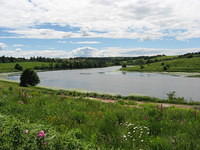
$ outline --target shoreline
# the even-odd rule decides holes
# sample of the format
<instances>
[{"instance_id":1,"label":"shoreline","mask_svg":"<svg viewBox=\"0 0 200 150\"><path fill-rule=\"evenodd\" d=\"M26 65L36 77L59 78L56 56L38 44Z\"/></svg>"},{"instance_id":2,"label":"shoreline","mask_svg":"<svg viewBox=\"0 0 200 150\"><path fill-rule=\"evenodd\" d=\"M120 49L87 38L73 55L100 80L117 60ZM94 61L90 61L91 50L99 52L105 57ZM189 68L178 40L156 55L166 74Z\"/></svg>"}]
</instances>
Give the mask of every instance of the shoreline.
<instances>
[{"instance_id":1,"label":"shoreline","mask_svg":"<svg viewBox=\"0 0 200 150\"><path fill-rule=\"evenodd\" d=\"M22 72L7 72L3 73L0 73L0 80L4 79L2 80L14 81L12 80L8 80L7 77L10 76L18 75Z\"/></svg>"},{"instance_id":2,"label":"shoreline","mask_svg":"<svg viewBox=\"0 0 200 150\"><path fill-rule=\"evenodd\" d=\"M123 95L115 93L107 93L96 91L91 91L83 89L66 88L58 87L52 87L43 85L39 85L35 87L41 88L55 90L60 90L69 91L85 93L95 93L101 95L108 95L124 97L134 96L135 97L146 97L158 99L166 100L166 98L157 97L149 96L141 94L135 93L129 93L129 95ZM200 76L200 73L196 73L180 72L148 72L151 73L167 75L180 76L185 77L189 77ZM19 83L20 82L13 80L7 78L10 76L19 75L22 73L20 72L9 72L5 73L0 73L0 80L3 81L11 82L15 83ZM186 101L187 103L191 101L192 102L200 102L197 100L193 100L185 99L185 103ZM119 71L121 72L123 71L117 70L115 71ZM143 73L148 73L146 72L140 72ZM40 72L40 70L37 71Z\"/></svg>"},{"instance_id":3,"label":"shoreline","mask_svg":"<svg viewBox=\"0 0 200 150\"><path fill-rule=\"evenodd\" d=\"M24 87L27 88L38 90L41 90L42 92L47 91L51 93L53 92L55 95L55 93L58 95L73 97L80 97L92 99L108 103L111 101L112 101L116 102L121 100L126 101L134 101L139 104L153 104L162 105L166 107L173 106L184 107L198 107L199 109L200 103L199 101L177 101L176 99L172 100L166 99L162 99L160 98L147 96L135 95L124 96L110 93L104 93L88 91L71 89L67 89L57 88L45 86L37 86L33 87ZM10 80L4 80L0 79L0 82L5 82L9 84L13 84L18 85L18 82Z\"/></svg>"},{"instance_id":4,"label":"shoreline","mask_svg":"<svg viewBox=\"0 0 200 150\"><path fill-rule=\"evenodd\" d=\"M191 77L200 77L200 72L165 72L151 71L133 71L123 70L119 69L119 71L124 72L132 72L147 73L154 73L158 74L171 75L176 76Z\"/></svg>"},{"instance_id":5,"label":"shoreline","mask_svg":"<svg viewBox=\"0 0 200 150\"><path fill-rule=\"evenodd\" d=\"M192 73L190 72L160 72L161 74L165 74L179 76L189 77L196 76L200 76L200 73L196 72L197 73L193 72Z\"/></svg>"},{"instance_id":6,"label":"shoreline","mask_svg":"<svg viewBox=\"0 0 200 150\"><path fill-rule=\"evenodd\" d=\"M159 98L158 97L146 96L134 94L126 96L120 95L121 94L103 93L99 92L82 90L76 89L70 89L53 87L43 86L36 86L34 87L27 87L39 90L43 90L52 91L58 93L59 93L62 95L78 97L84 97L89 98L87 97L94 98L99 98L105 100L126 100L142 102L147 103L151 103L166 104L173 104L188 105L199 106L200 104L200 102L198 101L190 101L186 100L180 101L177 99L172 100ZM0 77L0 82L5 82L13 84L18 85L18 82L11 80L1 79Z\"/></svg>"},{"instance_id":7,"label":"shoreline","mask_svg":"<svg viewBox=\"0 0 200 150\"><path fill-rule=\"evenodd\" d=\"M158 74L171 75L176 76L191 77L200 77L200 72L165 72L149 71L132 71L122 70L120 69L122 68L118 69L115 71L126 72L133 72L148 73L154 73ZM1 73L0 74L0 79L7 79L5 78L9 76L18 75L22 73L20 72L3 72ZM41 72L54 71L66 71L64 70L34 70L37 72ZM96 68L80 68L83 69L98 69ZM80 70L78 69L69 69L72 70ZM111 67L115 67L113 66L108 66ZM106 68L108 67L104 67L102 68Z\"/></svg>"}]
</instances>

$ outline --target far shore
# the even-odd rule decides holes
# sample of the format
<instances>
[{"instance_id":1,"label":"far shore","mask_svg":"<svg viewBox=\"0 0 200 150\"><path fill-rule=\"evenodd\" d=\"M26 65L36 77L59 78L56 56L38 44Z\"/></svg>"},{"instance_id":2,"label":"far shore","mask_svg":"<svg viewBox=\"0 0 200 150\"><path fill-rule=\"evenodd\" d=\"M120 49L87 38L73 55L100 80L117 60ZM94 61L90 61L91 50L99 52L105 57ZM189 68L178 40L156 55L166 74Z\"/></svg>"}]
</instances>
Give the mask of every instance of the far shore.
<instances>
[{"instance_id":1,"label":"far shore","mask_svg":"<svg viewBox=\"0 0 200 150\"><path fill-rule=\"evenodd\" d=\"M148 72L141 72L142 73L154 73L163 74L177 76L192 77L200 77L200 73L196 72L150 72L146 71ZM0 77L1 81L2 79L4 80L8 80L7 78L9 76L19 75L22 73L20 72L7 72L3 73L0 73ZM35 70L38 72L53 71L58 71L56 70ZM141 71L122 71L123 72L139 72ZM121 70L115 70L117 71L121 71ZM9 80L9 81L13 81L11 80Z\"/></svg>"},{"instance_id":2,"label":"far shore","mask_svg":"<svg viewBox=\"0 0 200 150\"><path fill-rule=\"evenodd\" d=\"M193 73L187 72L158 72L156 73L166 74L178 76L190 77L195 76L200 76L200 73L191 72Z\"/></svg>"},{"instance_id":3,"label":"far shore","mask_svg":"<svg viewBox=\"0 0 200 150\"><path fill-rule=\"evenodd\" d=\"M9 72L5 73L0 73L0 79L2 80L3 79L7 79L8 76L11 76L18 75L22 72ZM9 81L11 81L10 79Z\"/></svg>"},{"instance_id":4,"label":"far shore","mask_svg":"<svg viewBox=\"0 0 200 150\"><path fill-rule=\"evenodd\" d=\"M133 72L148 73L152 73L163 74L177 76L192 77L200 77L200 73L198 72L164 72L150 71L132 71L120 70L118 71L127 72Z\"/></svg>"}]
</instances>

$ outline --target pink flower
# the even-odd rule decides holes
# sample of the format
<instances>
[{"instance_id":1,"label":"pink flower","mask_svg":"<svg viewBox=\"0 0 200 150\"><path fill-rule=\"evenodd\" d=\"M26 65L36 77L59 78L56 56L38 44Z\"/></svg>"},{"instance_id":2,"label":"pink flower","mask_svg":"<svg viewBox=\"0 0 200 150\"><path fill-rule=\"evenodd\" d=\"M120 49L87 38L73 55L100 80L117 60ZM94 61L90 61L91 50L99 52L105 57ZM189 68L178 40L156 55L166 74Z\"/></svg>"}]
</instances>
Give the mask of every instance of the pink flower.
<instances>
[{"instance_id":1,"label":"pink flower","mask_svg":"<svg viewBox=\"0 0 200 150\"><path fill-rule=\"evenodd\" d=\"M43 130L39 131L39 132L37 136L41 138L46 136L45 132Z\"/></svg>"}]
</instances>

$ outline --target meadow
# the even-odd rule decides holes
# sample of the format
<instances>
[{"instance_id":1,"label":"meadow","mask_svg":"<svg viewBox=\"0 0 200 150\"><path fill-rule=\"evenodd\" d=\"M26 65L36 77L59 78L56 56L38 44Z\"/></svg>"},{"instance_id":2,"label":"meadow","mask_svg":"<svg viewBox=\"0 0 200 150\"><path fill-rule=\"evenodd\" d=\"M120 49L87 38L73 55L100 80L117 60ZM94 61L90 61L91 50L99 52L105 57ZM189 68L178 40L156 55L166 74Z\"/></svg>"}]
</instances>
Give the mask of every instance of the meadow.
<instances>
[{"instance_id":1,"label":"meadow","mask_svg":"<svg viewBox=\"0 0 200 150\"><path fill-rule=\"evenodd\" d=\"M117 103L105 103L83 96L79 93L56 90L34 87L19 87L17 83L13 83L5 81L0 81L0 150L25 149L29 150L34 149L51 150L78 150L82 149L101 150L115 150L128 150L132 149L139 150L196 150L200 149L200 114L198 109L191 109L171 107L166 108L158 105L148 104L138 104L133 99L130 101L125 101L121 98L116 99ZM97 94L92 97L97 97Z\"/></svg>"},{"instance_id":2,"label":"meadow","mask_svg":"<svg viewBox=\"0 0 200 150\"><path fill-rule=\"evenodd\" d=\"M0 73L9 72L15 72L20 71L15 69L15 65L18 64L22 66L23 66L24 69L29 68L33 68L43 66L49 66L49 63L47 62L14 62L10 63L0 63Z\"/></svg>"},{"instance_id":3,"label":"meadow","mask_svg":"<svg viewBox=\"0 0 200 150\"><path fill-rule=\"evenodd\" d=\"M151 63L142 65L137 65L129 67L123 68L120 70L127 71L132 71L149 72L200 72L200 57L194 57L190 58L174 58L171 60L162 60L158 62Z\"/></svg>"}]
</instances>

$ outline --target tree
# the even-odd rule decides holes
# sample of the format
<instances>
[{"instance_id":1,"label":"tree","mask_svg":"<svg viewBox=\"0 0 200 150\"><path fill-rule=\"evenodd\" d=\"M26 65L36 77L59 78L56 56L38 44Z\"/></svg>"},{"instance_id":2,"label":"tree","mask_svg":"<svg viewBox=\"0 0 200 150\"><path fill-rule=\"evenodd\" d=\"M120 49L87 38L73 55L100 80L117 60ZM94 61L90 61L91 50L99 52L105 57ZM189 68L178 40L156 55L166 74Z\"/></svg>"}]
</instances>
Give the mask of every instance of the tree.
<instances>
[{"instance_id":1,"label":"tree","mask_svg":"<svg viewBox=\"0 0 200 150\"><path fill-rule=\"evenodd\" d=\"M25 69L22 73L20 79L20 86L26 86L24 87L29 86L34 86L38 84L39 82L40 84L40 80L36 72L32 69Z\"/></svg>"},{"instance_id":2,"label":"tree","mask_svg":"<svg viewBox=\"0 0 200 150\"><path fill-rule=\"evenodd\" d=\"M122 68L126 68L127 67L126 63L123 63L122 66Z\"/></svg>"},{"instance_id":3,"label":"tree","mask_svg":"<svg viewBox=\"0 0 200 150\"><path fill-rule=\"evenodd\" d=\"M23 67L17 63L14 68L17 70L18 70L22 71L23 69Z\"/></svg>"}]
</instances>

